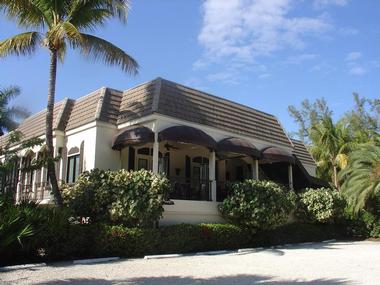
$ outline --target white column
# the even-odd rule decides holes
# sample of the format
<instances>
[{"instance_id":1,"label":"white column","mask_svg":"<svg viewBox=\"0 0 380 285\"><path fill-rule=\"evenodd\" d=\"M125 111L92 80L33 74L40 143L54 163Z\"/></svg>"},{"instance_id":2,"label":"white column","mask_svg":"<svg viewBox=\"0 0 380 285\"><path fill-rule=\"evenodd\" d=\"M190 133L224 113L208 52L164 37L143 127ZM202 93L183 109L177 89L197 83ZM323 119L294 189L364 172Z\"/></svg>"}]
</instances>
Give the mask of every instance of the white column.
<instances>
[{"instance_id":1,"label":"white column","mask_svg":"<svg viewBox=\"0 0 380 285\"><path fill-rule=\"evenodd\" d=\"M58 173L59 177L59 180L60 182L63 181L63 177L64 173L63 168L63 157L61 157L59 161L59 175Z\"/></svg>"},{"instance_id":2,"label":"white column","mask_svg":"<svg viewBox=\"0 0 380 285\"><path fill-rule=\"evenodd\" d=\"M16 192L16 199L15 203L18 204L20 202L21 196L21 183L19 182L17 183Z\"/></svg>"},{"instance_id":3,"label":"white column","mask_svg":"<svg viewBox=\"0 0 380 285\"><path fill-rule=\"evenodd\" d=\"M252 172L252 178L255 180L259 180L259 169L258 160L254 158L253 157Z\"/></svg>"},{"instance_id":4,"label":"white column","mask_svg":"<svg viewBox=\"0 0 380 285\"><path fill-rule=\"evenodd\" d=\"M217 193L215 176L215 172L216 156L214 151L212 151L210 152L209 163L209 178L211 185L211 199L212 201L216 201Z\"/></svg>"},{"instance_id":5,"label":"white column","mask_svg":"<svg viewBox=\"0 0 380 285\"><path fill-rule=\"evenodd\" d=\"M154 134L153 152L153 164L152 169L154 174L156 174L158 173L159 159L159 149L158 134L156 130Z\"/></svg>"},{"instance_id":6,"label":"white column","mask_svg":"<svg viewBox=\"0 0 380 285\"><path fill-rule=\"evenodd\" d=\"M292 191L293 189L293 169L291 164L289 164L288 169L288 173L289 187Z\"/></svg>"}]
</instances>

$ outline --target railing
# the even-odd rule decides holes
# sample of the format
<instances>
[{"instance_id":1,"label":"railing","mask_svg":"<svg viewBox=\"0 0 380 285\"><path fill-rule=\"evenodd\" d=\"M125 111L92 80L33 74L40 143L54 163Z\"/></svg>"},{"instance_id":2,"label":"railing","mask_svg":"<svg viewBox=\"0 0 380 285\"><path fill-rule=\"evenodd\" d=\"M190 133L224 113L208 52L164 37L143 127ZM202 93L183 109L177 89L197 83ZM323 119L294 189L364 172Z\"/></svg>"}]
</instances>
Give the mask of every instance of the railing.
<instances>
[{"instance_id":1,"label":"railing","mask_svg":"<svg viewBox=\"0 0 380 285\"><path fill-rule=\"evenodd\" d=\"M211 181L208 180L190 179L175 177L168 177L171 183L172 189L170 196L171 199L190 200L211 201Z\"/></svg>"},{"instance_id":2,"label":"railing","mask_svg":"<svg viewBox=\"0 0 380 285\"><path fill-rule=\"evenodd\" d=\"M20 200L23 201L30 201L34 200L34 193L32 188L33 188L31 184L23 184L24 185L21 185L20 193L21 191Z\"/></svg>"},{"instance_id":3,"label":"railing","mask_svg":"<svg viewBox=\"0 0 380 285\"><path fill-rule=\"evenodd\" d=\"M42 182L40 183L36 183L34 189L32 184L21 184L20 187L20 200L23 201L29 201L40 202L51 197L51 186L49 182Z\"/></svg>"}]
</instances>

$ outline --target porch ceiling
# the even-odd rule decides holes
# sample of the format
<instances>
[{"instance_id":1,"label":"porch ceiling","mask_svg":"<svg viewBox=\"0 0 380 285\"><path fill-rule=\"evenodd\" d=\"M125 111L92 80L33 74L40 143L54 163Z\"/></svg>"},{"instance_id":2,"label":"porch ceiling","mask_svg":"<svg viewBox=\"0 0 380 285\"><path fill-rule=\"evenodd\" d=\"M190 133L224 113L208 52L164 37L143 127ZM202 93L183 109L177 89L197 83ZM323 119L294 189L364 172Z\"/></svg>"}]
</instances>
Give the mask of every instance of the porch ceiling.
<instances>
[{"instance_id":1,"label":"porch ceiling","mask_svg":"<svg viewBox=\"0 0 380 285\"><path fill-rule=\"evenodd\" d=\"M214 150L217 149L217 144L213 138L201 130L192 127L186 126L174 126L163 130L159 132L158 137L160 141L173 141L178 142L189 143L206 147Z\"/></svg>"},{"instance_id":2,"label":"porch ceiling","mask_svg":"<svg viewBox=\"0 0 380 285\"><path fill-rule=\"evenodd\" d=\"M258 158L260 157L260 152L254 145L249 142L245 140L233 137L229 138L228 138L221 140L218 144L218 152L221 153L232 153L241 154Z\"/></svg>"},{"instance_id":3,"label":"porch ceiling","mask_svg":"<svg viewBox=\"0 0 380 285\"><path fill-rule=\"evenodd\" d=\"M115 136L113 141L112 148L116 150L119 150L127 146L130 146L142 144L150 142L154 142L154 132L150 129L146 127L137 125L135 125L123 129Z\"/></svg>"},{"instance_id":4,"label":"porch ceiling","mask_svg":"<svg viewBox=\"0 0 380 285\"><path fill-rule=\"evenodd\" d=\"M264 163L268 163L285 162L293 164L295 163L295 159L293 155L281 149L274 147L267 147L269 148L264 148L261 152L261 158L260 162Z\"/></svg>"}]
</instances>

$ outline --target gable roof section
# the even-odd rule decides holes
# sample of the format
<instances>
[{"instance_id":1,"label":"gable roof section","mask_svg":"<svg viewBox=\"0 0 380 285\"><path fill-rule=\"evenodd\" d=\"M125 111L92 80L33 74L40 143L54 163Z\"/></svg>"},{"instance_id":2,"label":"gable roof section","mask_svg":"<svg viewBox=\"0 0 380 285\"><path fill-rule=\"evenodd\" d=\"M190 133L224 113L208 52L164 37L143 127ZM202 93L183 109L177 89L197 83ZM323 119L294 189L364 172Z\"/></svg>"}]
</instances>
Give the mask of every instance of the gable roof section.
<instances>
[{"instance_id":1,"label":"gable roof section","mask_svg":"<svg viewBox=\"0 0 380 285\"><path fill-rule=\"evenodd\" d=\"M205 93L164 79L159 78L157 79L128 90L124 92L118 123L122 123L127 121L146 116L150 114L157 113L180 119L213 127L259 139L272 143L279 144L288 147L292 147L291 143L277 119L272 115L257 110L228 100Z\"/></svg>"},{"instance_id":2,"label":"gable roof section","mask_svg":"<svg viewBox=\"0 0 380 285\"><path fill-rule=\"evenodd\" d=\"M307 164L316 165L316 163L315 161L303 142L298 140L292 139L292 140L294 147L294 151L293 151L296 156L302 163L303 164Z\"/></svg>"},{"instance_id":3,"label":"gable roof section","mask_svg":"<svg viewBox=\"0 0 380 285\"><path fill-rule=\"evenodd\" d=\"M153 107L155 103L153 99L157 100L159 95L160 89L160 83L158 79L148 82L127 90L123 94L123 96L119 112L119 115L117 123L119 124L143 117L152 114L154 111Z\"/></svg>"},{"instance_id":4,"label":"gable roof section","mask_svg":"<svg viewBox=\"0 0 380 285\"><path fill-rule=\"evenodd\" d=\"M17 129L19 131L23 134L22 140L26 140L44 135L45 129L46 109L27 118L21 123ZM60 130L64 131L71 105L73 101L67 98L59 102L54 105L53 122L53 129ZM5 145L8 140L8 135L5 135L0 138L0 145Z\"/></svg>"},{"instance_id":5,"label":"gable roof section","mask_svg":"<svg viewBox=\"0 0 380 285\"><path fill-rule=\"evenodd\" d=\"M121 102L122 98L122 92L120 91L104 87L76 100L75 100L67 125L66 130L70 130L92 122L97 120L114 124L116 123Z\"/></svg>"}]
</instances>

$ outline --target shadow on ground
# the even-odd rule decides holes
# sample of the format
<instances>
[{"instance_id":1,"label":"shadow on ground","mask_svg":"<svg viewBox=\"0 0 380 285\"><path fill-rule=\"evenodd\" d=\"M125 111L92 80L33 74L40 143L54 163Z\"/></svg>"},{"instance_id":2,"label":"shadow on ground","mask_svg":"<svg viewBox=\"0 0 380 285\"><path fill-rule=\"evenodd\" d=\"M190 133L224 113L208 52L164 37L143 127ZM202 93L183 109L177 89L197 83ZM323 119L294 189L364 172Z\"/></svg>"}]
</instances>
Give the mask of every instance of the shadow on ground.
<instances>
[{"instance_id":1,"label":"shadow on ground","mask_svg":"<svg viewBox=\"0 0 380 285\"><path fill-rule=\"evenodd\" d=\"M134 278L122 280L87 279L71 279L51 281L38 284L49 285L65 285L69 284L86 285L152 285L150 284L159 285L187 285L198 284L225 285L249 285L254 284L277 285L281 284L286 285L297 284L295 285L312 284L330 285L345 284L351 284L347 280L339 279L318 279L306 281L294 280L275 281L273 276L253 275L237 275L233 276L224 276L206 279L187 277L174 276L158 277L152 277Z\"/></svg>"}]
</instances>

